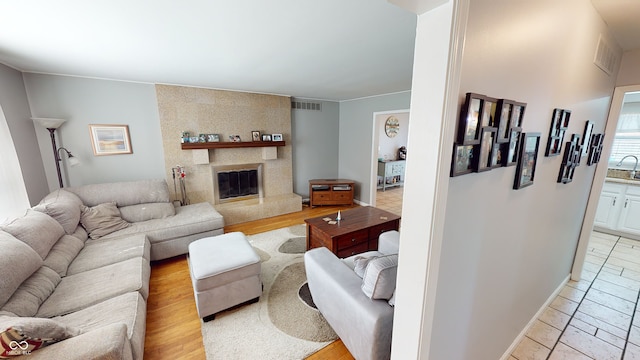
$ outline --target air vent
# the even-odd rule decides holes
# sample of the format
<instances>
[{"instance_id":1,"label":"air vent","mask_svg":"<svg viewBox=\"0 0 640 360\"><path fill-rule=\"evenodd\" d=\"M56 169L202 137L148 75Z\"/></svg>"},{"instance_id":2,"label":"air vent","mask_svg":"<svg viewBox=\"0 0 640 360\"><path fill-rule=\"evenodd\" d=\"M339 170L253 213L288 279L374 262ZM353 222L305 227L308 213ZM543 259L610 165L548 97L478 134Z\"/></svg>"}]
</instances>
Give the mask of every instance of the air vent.
<instances>
[{"instance_id":1,"label":"air vent","mask_svg":"<svg viewBox=\"0 0 640 360\"><path fill-rule=\"evenodd\" d=\"M292 109L306 110L310 110L321 111L321 103L306 102L298 101L292 101L291 103Z\"/></svg>"},{"instance_id":2,"label":"air vent","mask_svg":"<svg viewBox=\"0 0 640 360\"><path fill-rule=\"evenodd\" d=\"M618 57L615 51L605 39L602 35L600 35L595 56L594 60L594 64L610 76L613 74L616 63L617 63Z\"/></svg>"}]
</instances>

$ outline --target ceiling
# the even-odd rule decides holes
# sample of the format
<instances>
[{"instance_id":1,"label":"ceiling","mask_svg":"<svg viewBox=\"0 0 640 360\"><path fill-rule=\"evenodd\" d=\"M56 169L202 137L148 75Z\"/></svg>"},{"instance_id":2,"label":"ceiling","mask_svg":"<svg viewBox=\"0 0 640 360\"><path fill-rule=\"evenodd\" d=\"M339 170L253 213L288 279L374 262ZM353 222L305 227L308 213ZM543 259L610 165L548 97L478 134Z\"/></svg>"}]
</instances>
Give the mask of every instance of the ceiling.
<instances>
[{"instance_id":1,"label":"ceiling","mask_svg":"<svg viewBox=\"0 0 640 360\"><path fill-rule=\"evenodd\" d=\"M187 1L73 0L1 0L0 14L5 15L0 22L0 62L22 71L130 81L181 85L287 95L295 97L338 101L410 90L416 23L416 15L384 0L191 0ZM626 50L640 48L640 0L591 0L594 6L607 22L619 44Z\"/></svg>"},{"instance_id":2,"label":"ceiling","mask_svg":"<svg viewBox=\"0 0 640 360\"><path fill-rule=\"evenodd\" d=\"M2 1L0 6L0 62L25 72L47 73L152 83L160 83L277 94L316 99L342 100L410 90L417 16L384 0L191 0L187 1L75 0L52 1L48 0Z\"/></svg>"},{"instance_id":3,"label":"ceiling","mask_svg":"<svg viewBox=\"0 0 640 360\"><path fill-rule=\"evenodd\" d=\"M640 0L591 0L594 7L608 25L615 39L624 51L634 50L640 48Z\"/></svg>"}]
</instances>

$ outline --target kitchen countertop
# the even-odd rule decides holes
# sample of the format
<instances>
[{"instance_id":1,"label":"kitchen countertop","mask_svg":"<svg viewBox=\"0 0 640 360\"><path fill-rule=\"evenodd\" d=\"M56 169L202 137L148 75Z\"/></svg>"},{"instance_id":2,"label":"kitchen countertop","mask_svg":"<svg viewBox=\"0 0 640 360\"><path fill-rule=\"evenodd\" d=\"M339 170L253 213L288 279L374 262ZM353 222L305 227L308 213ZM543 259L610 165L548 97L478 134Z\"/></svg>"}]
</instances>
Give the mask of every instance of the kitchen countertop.
<instances>
[{"instance_id":1,"label":"kitchen countertop","mask_svg":"<svg viewBox=\"0 0 640 360\"><path fill-rule=\"evenodd\" d=\"M606 177L605 180L607 182L615 183L619 183L633 185L640 186L640 180L636 179L636 180L620 178L608 177Z\"/></svg>"}]
</instances>

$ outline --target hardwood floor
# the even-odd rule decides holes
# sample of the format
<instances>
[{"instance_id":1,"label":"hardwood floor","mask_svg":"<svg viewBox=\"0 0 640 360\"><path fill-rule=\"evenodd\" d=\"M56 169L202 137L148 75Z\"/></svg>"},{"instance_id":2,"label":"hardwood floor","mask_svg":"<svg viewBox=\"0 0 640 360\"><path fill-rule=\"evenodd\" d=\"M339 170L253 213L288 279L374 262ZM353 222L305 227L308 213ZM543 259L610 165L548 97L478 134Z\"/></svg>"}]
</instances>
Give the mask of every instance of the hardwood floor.
<instances>
[{"instance_id":1,"label":"hardwood floor","mask_svg":"<svg viewBox=\"0 0 640 360\"><path fill-rule=\"evenodd\" d=\"M147 303L146 335L145 340L144 355L145 359L206 359L202 339L200 321L198 317L193 294L186 256L180 256L160 261L152 262L149 295ZM225 232L241 231L247 235L255 234L280 228L303 223L306 218L328 215L349 208L344 206L331 206L311 208L304 206L302 211L270 218L225 227ZM307 358L313 360L338 359L336 360L354 360L340 339Z\"/></svg>"}]
</instances>

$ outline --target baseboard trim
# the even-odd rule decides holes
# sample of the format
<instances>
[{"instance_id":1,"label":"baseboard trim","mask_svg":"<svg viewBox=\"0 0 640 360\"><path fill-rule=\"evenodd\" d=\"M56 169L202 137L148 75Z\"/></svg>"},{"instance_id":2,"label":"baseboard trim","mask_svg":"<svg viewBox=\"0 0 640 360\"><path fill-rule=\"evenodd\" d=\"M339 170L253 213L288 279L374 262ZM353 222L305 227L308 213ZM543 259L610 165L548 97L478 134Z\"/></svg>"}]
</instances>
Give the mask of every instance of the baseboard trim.
<instances>
[{"instance_id":1,"label":"baseboard trim","mask_svg":"<svg viewBox=\"0 0 640 360\"><path fill-rule=\"evenodd\" d=\"M528 323L520 333L499 360L508 360L512 353L521 341L525 336L528 331L533 325L537 318L540 317L545 310L549 305L558 295L570 279L571 274L569 274L561 283L550 296Z\"/></svg>"}]
</instances>

